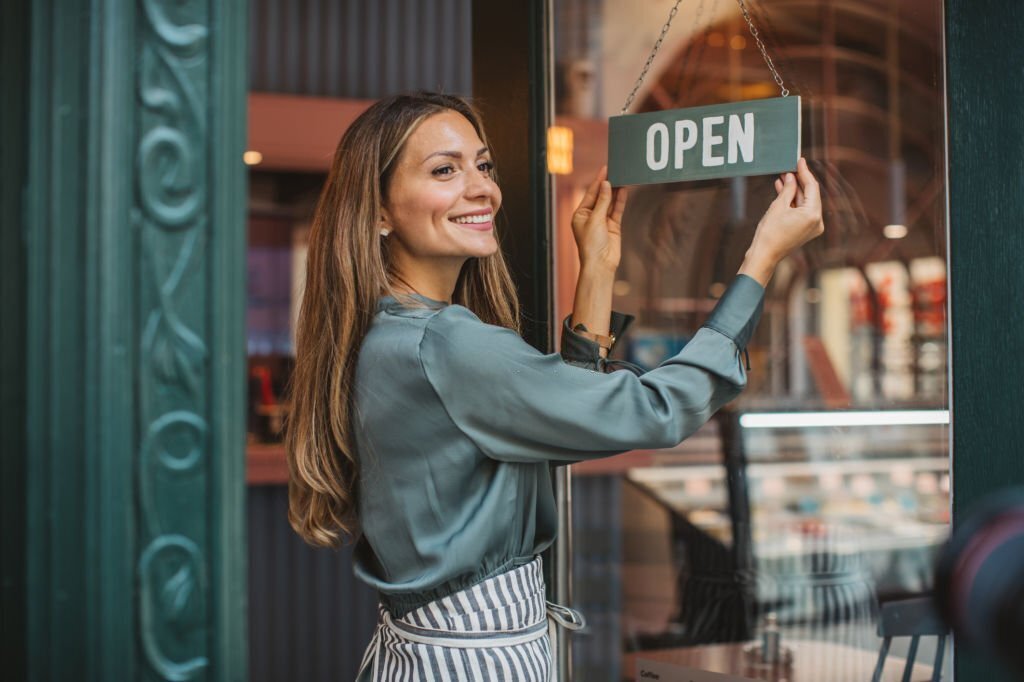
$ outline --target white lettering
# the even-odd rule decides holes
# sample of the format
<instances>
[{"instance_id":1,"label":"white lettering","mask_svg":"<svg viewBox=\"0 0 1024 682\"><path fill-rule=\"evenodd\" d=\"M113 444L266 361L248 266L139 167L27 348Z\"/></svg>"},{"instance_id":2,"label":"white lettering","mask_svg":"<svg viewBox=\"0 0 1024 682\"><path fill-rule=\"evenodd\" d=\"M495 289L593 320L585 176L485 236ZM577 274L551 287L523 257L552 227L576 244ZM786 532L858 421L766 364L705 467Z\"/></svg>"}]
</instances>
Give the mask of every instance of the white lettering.
<instances>
[{"instance_id":1,"label":"white lettering","mask_svg":"<svg viewBox=\"0 0 1024 682\"><path fill-rule=\"evenodd\" d=\"M669 122L654 122L646 130L646 165L652 171L662 171L668 168L671 154L672 167L677 171L686 168L686 151L700 149L700 167L708 168L741 163L755 163L756 121L754 112L748 112L704 117L700 119L682 119ZM690 167L695 163L691 158Z\"/></svg>"},{"instance_id":2,"label":"white lettering","mask_svg":"<svg viewBox=\"0 0 1024 682\"><path fill-rule=\"evenodd\" d=\"M684 166L684 151L691 149L696 146L698 129L696 123L691 120L684 119L675 122L675 148L674 169L682 169Z\"/></svg>"},{"instance_id":3,"label":"white lettering","mask_svg":"<svg viewBox=\"0 0 1024 682\"><path fill-rule=\"evenodd\" d=\"M714 135L713 130L714 126L723 124L725 120L723 116L711 116L703 119L702 152L702 165L706 167L711 167L724 165L725 159L721 156L715 156L712 152L712 148L722 143L724 138L720 135Z\"/></svg>"},{"instance_id":4,"label":"white lettering","mask_svg":"<svg viewBox=\"0 0 1024 682\"><path fill-rule=\"evenodd\" d=\"M650 126L647 132L646 161L648 166L651 170L656 171L665 169L668 164L669 158L669 130L666 124L659 122ZM660 145L655 140L660 135ZM660 149L656 149L656 145L660 146Z\"/></svg>"},{"instance_id":5,"label":"white lettering","mask_svg":"<svg viewBox=\"0 0 1024 682\"><path fill-rule=\"evenodd\" d=\"M728 163L732 164L737 162L738 152L742 153L744 163L751 163L754 159L754 143L755 129L753 113L745 113L742 124L739 116L734 114L729 116L728 145Z\"/></svg>"}]
</instances>

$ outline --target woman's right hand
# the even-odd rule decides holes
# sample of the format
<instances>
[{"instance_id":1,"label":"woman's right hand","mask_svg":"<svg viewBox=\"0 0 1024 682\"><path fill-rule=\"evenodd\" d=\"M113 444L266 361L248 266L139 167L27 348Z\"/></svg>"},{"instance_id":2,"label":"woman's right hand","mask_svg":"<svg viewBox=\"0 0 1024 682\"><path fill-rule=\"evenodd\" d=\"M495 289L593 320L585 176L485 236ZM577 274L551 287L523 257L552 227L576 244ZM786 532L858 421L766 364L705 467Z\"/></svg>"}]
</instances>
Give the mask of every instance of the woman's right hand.
<instances>
[{"instance_id":1,"label":"woman's right hand","mask_svg":"<svg viewBox=\"0 0 1024 682\"><path fill-rule=\"evenodd\" d=\"M819 186L803 157L798 161L797 174L787 173L775 181L777 196L760 221L739 273L751 276L765 287L779 262L802 245L823 233L824 227Z\"/></svg>"},{"instance_id":2,"label":"woman's right hand","mask_svg":"<svg viewBox=\"0 0 1024 682\"><path fill-rule=\"evenodd\" d=\"M621 251L621 221L626 204L627 188L623 187L613 190L607 179L607 166L603 166L589 187L572 217L571 226L581 262L581 271L596 270L613 278L619 264Z\"/></svg>"}]
</instances>

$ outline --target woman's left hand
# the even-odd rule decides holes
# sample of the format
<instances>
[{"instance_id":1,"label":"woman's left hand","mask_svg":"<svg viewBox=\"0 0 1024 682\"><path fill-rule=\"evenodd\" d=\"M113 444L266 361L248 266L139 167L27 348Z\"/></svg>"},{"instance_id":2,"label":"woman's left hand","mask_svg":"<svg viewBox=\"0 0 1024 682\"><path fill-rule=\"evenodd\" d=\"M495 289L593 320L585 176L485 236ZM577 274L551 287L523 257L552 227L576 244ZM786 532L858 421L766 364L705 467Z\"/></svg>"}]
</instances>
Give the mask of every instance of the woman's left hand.
<instances>
[{"instance_id":1,"label":"woman's left hand","mask_svg":"<svg viewBox=\"0 0 1024 682\"><path fill-rule=\"evenodd\" d=\"M621 252L621 221L627 198L627 190L624 186L613 191L607 180L607 167L604 166L589 187L572 217L572 228L575 241L579 251L582 269L598 268L614 272L619 264Z\"/></svg>"}]
</instances>

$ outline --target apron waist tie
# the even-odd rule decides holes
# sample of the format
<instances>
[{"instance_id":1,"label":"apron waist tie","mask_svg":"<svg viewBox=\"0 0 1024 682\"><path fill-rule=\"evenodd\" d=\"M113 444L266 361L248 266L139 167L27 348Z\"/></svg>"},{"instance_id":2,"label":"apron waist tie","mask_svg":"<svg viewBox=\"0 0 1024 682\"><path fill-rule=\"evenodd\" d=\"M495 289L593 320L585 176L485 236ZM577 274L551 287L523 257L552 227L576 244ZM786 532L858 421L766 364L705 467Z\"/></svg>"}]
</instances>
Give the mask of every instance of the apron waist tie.
<instances>
[{"instance_id":1,"label":"apron waist tie","mask_svg":"<svg viewBox=\"0 0 1024 682\"><path fill-rule=\"evenodd\" d=\"M585 627L586 623L585 619L581 613L572 608L546 600L546 609L548 626L547 630L550 644L551 658L550 682L558 682L559 676L558 633L556 628L561 627L570 631L575 631Z\"/></svg>"}]
</instances>

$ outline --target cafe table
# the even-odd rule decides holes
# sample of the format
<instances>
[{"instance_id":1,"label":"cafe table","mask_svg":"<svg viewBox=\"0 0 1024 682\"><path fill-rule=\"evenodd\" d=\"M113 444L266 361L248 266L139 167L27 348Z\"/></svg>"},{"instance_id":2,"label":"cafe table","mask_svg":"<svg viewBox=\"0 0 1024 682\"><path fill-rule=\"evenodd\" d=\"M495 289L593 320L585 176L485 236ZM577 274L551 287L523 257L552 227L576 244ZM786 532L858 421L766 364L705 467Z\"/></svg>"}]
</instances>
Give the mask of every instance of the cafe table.
<instances>
[{"instance_id":1,"label":"cafe table","mask_svg":"<svg viewBox=\"0 0 1024 682\"><path fill-rule=\"evenodd\" d=\"M826 641L798 640L787 640L784 645L792 651L792 663L788 666L756 666L748 663L749 657L744 651L746 643L725 643L666 649L628 652L624 654L621 680L625 682L692 682L729 682L744 680L764 680L770 682L871 682L879 652ZM677 666L680 670L658 676L648 675L642 680L637 680L637 658ZM883 682L898 682L903 679L905 660L890 654L887 658L882 678ZM931 680L932 667L924 664L915 664L910 678L914 682ZM687 669L706 673L687 674Z\"/></svg>"}]
</instances>

